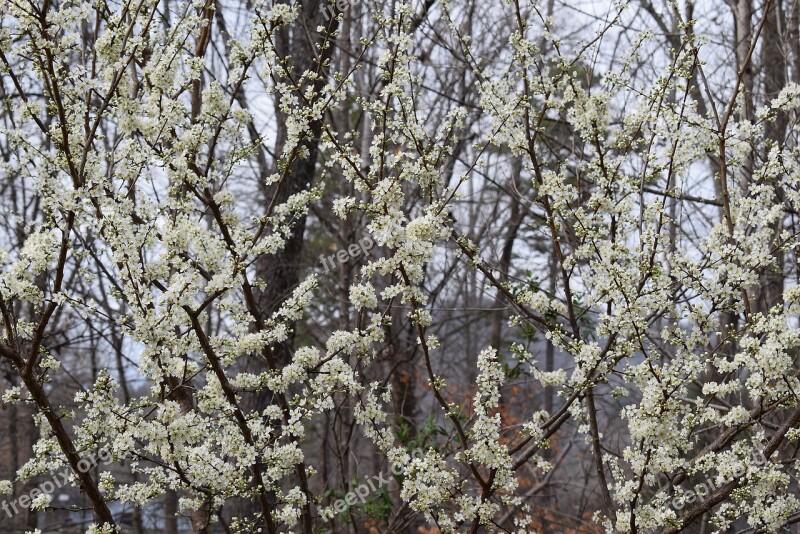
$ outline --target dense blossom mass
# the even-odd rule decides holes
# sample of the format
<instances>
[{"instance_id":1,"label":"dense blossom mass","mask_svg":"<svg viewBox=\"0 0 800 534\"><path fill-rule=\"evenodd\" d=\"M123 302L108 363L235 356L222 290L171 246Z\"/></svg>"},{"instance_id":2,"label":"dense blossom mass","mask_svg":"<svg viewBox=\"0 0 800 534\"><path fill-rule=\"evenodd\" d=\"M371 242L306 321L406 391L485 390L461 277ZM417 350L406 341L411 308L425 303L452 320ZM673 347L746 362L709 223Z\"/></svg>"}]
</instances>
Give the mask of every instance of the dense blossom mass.
<instances>
[{"instance_id":1,"label":"dense blossom mass","mask_svg":"<svg viewBox=\"0 0 800 534\"><path fill-rule=\"evenodd\" d=\"M798 445L800 438L800 240L800 4L795 0L666 1L444 0L2 0L0 15L0 532L168 533L516 532L790 532L800 520Z\"/></svg>"}]
</instances>

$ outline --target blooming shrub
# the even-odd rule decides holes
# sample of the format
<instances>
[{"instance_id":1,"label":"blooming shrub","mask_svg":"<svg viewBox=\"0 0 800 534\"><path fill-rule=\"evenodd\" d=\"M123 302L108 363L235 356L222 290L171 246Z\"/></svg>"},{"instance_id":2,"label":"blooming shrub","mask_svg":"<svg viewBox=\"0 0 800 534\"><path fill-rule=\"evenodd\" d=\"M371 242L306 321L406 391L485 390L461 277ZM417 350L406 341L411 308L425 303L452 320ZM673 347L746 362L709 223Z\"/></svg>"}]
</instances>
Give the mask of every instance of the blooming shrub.
<instances>
[{"instance_id":1,"label":"blooming shrub","mask_svg":"<svg viewBox=\"0 0 800 534\"><path fill-rule=\"evenodd\" d=\"M797 244L794 219L800 202L800 161L794 141L800 86L790 83L748 115L740 79L727 87L722 105L703 91L706 40L680 19L677 48L650 56L654 76L637 73L658 38L651 32L636 33L622 56L600 61L605 35L626 30L627 5L620 3L590 40L565 44L535 6L505 2L502 47L494 57L462 30L465 15L456 2L442 2L436 10L403 1L356 15L313 10L317 3L249 2L248 16L223 30L228 2L135 0L120 2L7 2L0 10L0 65L3 93L1 137L5 252L0 253L0 353L10 377L2 402L34 406L38 437L29 460L10 476L16 484L67 467L95 517L87 532L119 532L118 504L145 511L175 494L195 533L224 527L232 532L318 532L357 520L355 511L340 512L335 491L349 492L348 473L334 473L324 458L348 436L365 447L347 446L338 461L367 455L400 466L381 517L390 527L430 522L442 532L549 531L537 493L557 478L573 442L593 495L576 525L613 532L680 531L705 520L720 532L739 524L774 533L798 518L796 446L800 425L798 398L798 286L789 280ZM452 281L458 269L503 307L495 325L502 336L471 352L443 330L442 299L470 311ZM323 223L357 226L376 246L339 266L336 305L323 307L332 279L303 266L297 244ZM464 61L468 91L444 105L430 95L445 50ZM489 199L529 233L507 237L508 251L472 229ZM432 415L427 430L398 409L398 385L411 384ZM422 57L420 28L426 16L447 41L433 57ZM511 264L542 255L548 251L550 285ZM83 457L102 448L113 460L95 472L78 468ZM344 53L345 19L368 30ZM50 495L39 495L32 504L41 511L55 505ZM320 428L336 429L336 437L319 444ZM71 380L80 384L66 399L59 386ZM704 495L692 490L700 482L714 480ZM0 482L3 494L15 490L10 480ZM90 361L80 341L92 340ZM422 442L425 455L409 456Z\"/></svg>"}]
</instances>

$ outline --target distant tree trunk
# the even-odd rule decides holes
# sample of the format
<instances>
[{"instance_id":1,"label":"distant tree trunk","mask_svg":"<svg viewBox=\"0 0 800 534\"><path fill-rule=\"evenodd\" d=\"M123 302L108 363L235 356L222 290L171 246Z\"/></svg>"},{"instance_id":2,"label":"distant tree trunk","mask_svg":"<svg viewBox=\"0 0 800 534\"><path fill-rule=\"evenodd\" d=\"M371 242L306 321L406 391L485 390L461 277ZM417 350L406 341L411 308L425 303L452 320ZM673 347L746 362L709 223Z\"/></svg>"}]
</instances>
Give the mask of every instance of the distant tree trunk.
<instances>
[{"instance_id":1,"label":"distant tree trunk","mask_svg":"<svg viewBox=\"0 0 800 534\"><path fill-rule=\"evenodd\" d=\"M178 534L178 520L177 516L178 508L178 500L176 492L173 490L168 490L165 494L163 501L164 517L164 534Z\"/></svg>"},{"instance_id":2,"label":"distant tree trunk","mask_svg":"<svg viewBox=\"0 0 800 534\"><path fill-rule=\"evenodd\" d=\"M505 225L506 230L503 242L499 264L499 279L500 283L506 283L509 278L513 251L518 232L524 217L521 207L520 196L519 192L521 184L522 158L514 157L511 161L510 189L513 193L509 200L509 215ZM504 296L498 291L495 298L492 312L491 329L490 337L492 346L499 350L502 343L502 325L505 314L503 308Z\"/></svg>"},{"instance_id":3,"label":"distant tree trunk","mask_svg":"<svg viewBox=\"0 0 800 534\"><path fill-rule=\"evenodd\" d=\"M790 0L789 5L789 12L788 25L786 33L786 38L791 59L791 81L794 83L800 83L800 0Z\"/></svg>"},{"instance_id":4,"label":"distant tree trunk","mask_svg":"<svg viewBox=\"0 0 800 534\"><path fill-rule=\"evenodd\" d=\"M741 119L751 121L755 119L753 99L754 79L752 61L750 54L750 49L752 42L752 19L753 11L752 0L737 0L734 9L736 46L735 48L737 75L741 77L741 85L740 92L742 96L743 106ZM754 162L752 149L750 150L742 163L741 172L739 177L740 185L743 191L748 191L752 175Z\"/></svg>"},{"instance_id":5,"label":"distant tree trunk","mask_svg":"<svg viewBox=\"0 0 800 534\"><path fill-rule=\"evenodd\" d=\"M275 311L284 298L299 282L302 263L303 239L306 223L306 217L300 217L295 223L283 249L271 255L259 258L256 262L256 275L267 282L267 286L257 294L258 304L264 317ZM303 72L315 68L318 47L324 40L316 32L317 27L325 24L321 0L302 0L297 24L303 31L282 28L277 31L276 48L280 57L289 57L289 72L296 80ZM310 123L311 136L300 141L300 145L308 152L305 158L293 158L283 179L265 191L265 207L269 209L284 202L291 196L305 190L314 182L322 125L321 119ZM274 153L278 158L283 151L288 138L286 115L277 109L277 135ZM280 361L287 361L291 353L292 337L275 351ZM327 81L324 76L314 82L314 89L319 92ZM322 53L322 60L329 59L331 52L330 47ZM280 172L276 164L271 172Z\"/></svg>"},{"instance_id":6,"label":"distant tree trunk","mask_svg":"<svg viewBox=\"0 0 800 534\"><path fill-rule=\"evenodd\" d=\"M38 431L32 421L32 411L28 406L21 404L0 404L0 411L4 417L5 437L8 441L8 449L3 448L0 463L4 469L0 474L0 479L13 480L19 468L31 458L31 449L38 436ZM35 529L37 525L37 512L27 508L19 508L19 513L14 513L9 517L6 511L0 509L0 526L7 528L9 532L22 532ZM16 483L14 496L18 497L30 491L36 484L35 480L24 483ZM16 381L9 374L8 379L8 385L12 388ZM6 496L2 496L0 500L12 500ZM7 531L0 528L0 532Z\"/></svg>"},{"instance_id":7,"label":"distant tree trunk","mask_svg":"<svg viewBox=\"0 0 800 534\"><path fill-rule=\"evenodd\" d=\"M306 71L317 69L324 72L318 62L324 63L331 58L332 47L322 48L325 37L316 32L319 26L330 27L334 32L339 22L335 19L327 23L324 17L323 0L301 0L298 19L292 29L285 27L276 30L276 50L280 58L288 58L288 72L294 82L299 82L299 77ZM266 287L254 293L261 321L277 310L286 297L299 282L301 275L306 216L296 219L282 249L273 254L260 257L254 262L257 277L266 282ZM309 188L314 182L323 122L319 119L309 123L310 135L299 142L306 156L292 158L281 180L264 191L264 205L266 214L292 196ZM276 99L277 134L274 153L276 158L280 157L288 140L287 117L280 111ZM294 336L293 330L287 340L272 350L279 367L291 360ZM274 399L272 392L266 390L252 400L256 409L262 409L272 403ZM300 531L311 534L312 530L312 519L310 513L310 504L306 504L300 523ZM306 492L305 467L301 462L296 470L301 490ZM328 80L324 75L313 81L313 87L316 93L321 92ZM268 368L265 361L255 360L251 363L258 373ZM283 172L275 160L270 172ZM270 494L269 500L274 503L274 496ZM308 502L312 502L312 496L308 494Z\"/></svg>"},{"instance_id":8,"label":"distant tree trunk","mask_svg":"<svg viewBox=\"0 0 800 534\"><path fill-rule=\"evenodd\" d=\"M786 23L781 3L773 1L767 6L766 22L762 31L761 62L764 74L764 94L765 104L776 98L787 82L788 58L788 50L782 50L782 26ZM772 226L773 234L773 256L776 266L765 269L760 275L760 282L756 299L756 310L765 313L774 306L782 302L784 282L784 253L778 245L784 222L779 218ZM780 145L785 137L788 123L788 115L784 112L779 112L774 122L765 123L766 151L773 144ZM782 192L776 189L776 195L780 197ZM769 155L766 153L761 156L766 159Z\"/></svg>"}]
</instances>

